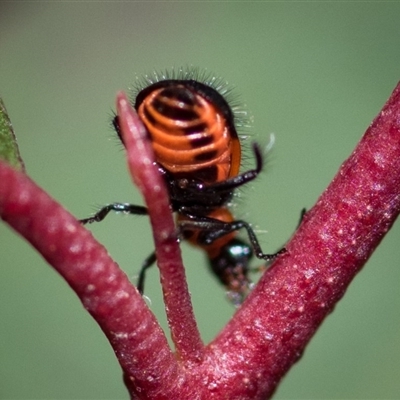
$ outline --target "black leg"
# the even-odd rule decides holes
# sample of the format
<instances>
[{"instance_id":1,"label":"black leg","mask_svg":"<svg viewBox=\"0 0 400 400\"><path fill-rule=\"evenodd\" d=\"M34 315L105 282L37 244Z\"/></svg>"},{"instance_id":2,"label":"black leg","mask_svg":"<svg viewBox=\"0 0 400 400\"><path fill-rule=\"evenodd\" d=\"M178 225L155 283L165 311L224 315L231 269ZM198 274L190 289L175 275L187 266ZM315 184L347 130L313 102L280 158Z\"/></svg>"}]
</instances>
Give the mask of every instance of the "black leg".
<instances>
[{"instance_id":1,"label":"black leg","mask_svg":"<svg viewBox=\"0 0 400 400\"><path fill-rule=\"evenodd\" d=\"M145 259L145 260L142 265L139 275L137 286L139 292L143 295L144 291L145 274L147 269L149 269L155 263L156 259L156 255L154 251Z\"/></svg>"},{"instance_id":2,"label":"black leg","mask_svg":"<svg viewBox=\"0 0 400 400\"><path fill-rule=\"evenodd\" d=\"M215 183L208 186L207 189L215 191L227 191L232 190L241 186L253 180L258 176L261 171L263 167L263 160L262 156L261 151L257 143L253 143L253 150L256 160L256 168L245 172L238 175L230 178L224 181Z\"/></svg>"},{"instance_id":3,"label":"black leg","mask_svg":"<svg viewBox=\"0 0 400 400\"><path fill-rule=\"evenodd\" d=\"M306 207L305 209L304 207L301 211L300 218L298 222L298 224L296 228L296 229L300 227L298 226L300 226L307 211Z\"/></svg>"},{"instance_id":4,"label":"black leg","mask_svg":"<svg viewBox=\"0 0 400 400\"><path fill-rule=\"evenodd\" d=\"M103 221L102 220L106 217L110 211L128 213L126 214L143 215L147 215L148 211L146 207L142 206L134 205L127 203L113 203L103 207L91 217L79 220L83 224Z\"/></svg>"},{"instance_id":5,"label":"black leg","mask_svg":"<svg viewBox=\"0 0 400 400\"><path fill-rule=\"evenodd\" d=\"M140 206L127 203L113 203L103 207L91 217L79 220L83 224L85 224L102 221L108 215L110 211L128 213L126 214L143 215L148 215L148 210L145 206ZM145 277L145 271L156 262L156 257L154 251L150 256L147 257L142 266L139 274L138 285L138 289L141 294L143 294L144 285Z\"/></svg>"},{"instance_id":6,"label":"black leg","mask_svg":"<svg viewBox=\"0 0 400 400\"><path fill-rule=\"evenodd\" d=\"M263 162L262 155L260 149L257 144L253 144L253 150L256 160L256 165L255 169L250 170L233 177L227 179L223 181L214 183L208 185L204 185L204 183L196 180L189 182L188 186L185 188L186 192L186 195L193 193L198 196L199 192L205 196L212 196L213 199L217 193L224 193L232 191L237 188L255 179L261 171L263 166Z\"/></svg>"},{"instance_id":7,"label":"black leg","mask_svg":"<svg viewBox=\"0 0 400 400\"><path fill-rule=\"evenodd\" d=\"M251 226L247 222L240 220L229 222L224 222L216 219L205 217L193 217L194 220L184 221L179 222L179 228L183 230L200 230L201 232L199 236L201 243L207 245L212 243L217 239L229 233L243 228L247 231L255 256L260 259L267 260L271 260L287 251L283 248L277 252L272 254L267 254L263 252L256 236Z\"/></svg>"}]
</instances>

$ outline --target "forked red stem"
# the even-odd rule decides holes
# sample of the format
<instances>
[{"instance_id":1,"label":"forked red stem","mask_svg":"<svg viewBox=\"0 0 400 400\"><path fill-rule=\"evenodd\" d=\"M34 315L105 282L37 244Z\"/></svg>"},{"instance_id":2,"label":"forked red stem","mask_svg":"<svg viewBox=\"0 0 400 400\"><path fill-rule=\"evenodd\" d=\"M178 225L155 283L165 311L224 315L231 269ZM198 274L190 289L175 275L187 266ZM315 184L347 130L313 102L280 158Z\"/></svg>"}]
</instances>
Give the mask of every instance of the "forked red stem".
<instances>
[{"instance_id":1,"label":"forked red stem","mask_svg":"<svg viewBox=\"0 0 400 400\"><path fill-rule=\"evenodd\" d=\"M394 222L400 210L400 85L398 85L382 111L368 129L360 143L316 204L306 215L297 233L287 245L288 251L264 275L252 293L217 338L204 349L193 316L175 236L174 226L162 180L153 162L153 152L142 126L123 95L118 95L117 106L132 175L142 191L150 212L168 317L178 356L173 355L157 322L135 288L88 231L73 217L23 174L0 162L0 213L3 219L28 240L67 281L109 338L125 374L126 382L132 398L151 399L234 399L264 399L271 396L280 380L299 357L317 328L342 296L349 284Z\"/></svg>"}]
</instances>

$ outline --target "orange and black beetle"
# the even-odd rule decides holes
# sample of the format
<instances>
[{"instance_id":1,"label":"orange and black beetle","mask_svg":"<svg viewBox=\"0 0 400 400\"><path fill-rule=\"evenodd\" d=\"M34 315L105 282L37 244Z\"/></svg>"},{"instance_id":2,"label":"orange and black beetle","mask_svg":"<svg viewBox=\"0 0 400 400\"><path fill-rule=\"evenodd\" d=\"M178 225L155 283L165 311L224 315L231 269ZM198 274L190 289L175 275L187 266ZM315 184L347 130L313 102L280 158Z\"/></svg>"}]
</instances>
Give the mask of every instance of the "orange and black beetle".
<instances>
[{"instance_id":1,"label":"orange and black beetle","mask_svg":"<svg viewBox=\"0 0 400 400\"><path fill-rule=\"evenodd\" d=\"M282 253L284 249L274 254L263 253L253 229L246 221L234 219L228 207L235 189L256 178L263 166L263 160L258 145L252 145L256 161L256 168L239 174L241 158L241 147L235 124L234 113L222 94L211 84L203 83L194 79L170 79L166 77L157 78L156 81L137 92L134 107L147 130L153 146L160 171L163 175L167 186L173 211L177 213L177 224L180 237L205 250L211 268L222 284L226 286L234 302L240 303L249 290L249 262L253 255L260 259L270 260ZM81 220L82 224L103 220L110 211L116 211L144 215L148 213L145 207L122 203L113 203L104 207L92 217ZM155 252L145 260L140 272L138 284L139 291L143 294L145 271L156 261ZM250 245L237 237L237 231L242 228L246 230L250 241ZM121 138L117 115L113 121L114 128Z\"/></svg>"}]
</instances>

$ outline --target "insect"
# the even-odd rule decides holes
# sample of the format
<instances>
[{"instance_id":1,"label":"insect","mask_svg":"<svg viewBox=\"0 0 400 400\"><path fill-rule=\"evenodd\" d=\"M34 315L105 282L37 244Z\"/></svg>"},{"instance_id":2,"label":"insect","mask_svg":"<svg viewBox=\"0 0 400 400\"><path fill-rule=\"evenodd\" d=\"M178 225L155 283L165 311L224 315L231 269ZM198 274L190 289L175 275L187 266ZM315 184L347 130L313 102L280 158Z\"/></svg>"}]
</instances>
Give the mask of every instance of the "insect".
<instances>
[{"instance_id":1,"label":"insect","mask_svg":"<svg viewBox=\"0 0 400 400\"><path fill-rule=\"evenodd\" d=\"M250 224L242 220L236 220L228 207L236 189L255 179L263 168L263 158L257 143L252 148L255 159L255 168L239 174L242 150L235 124L235 115L225 98L216 88L215 81L202 82L184 74L176 78L158 77L145 87L138 91L134 102L134 106L149 135L156 157L157 164L167 186L173 211L176 212L176 222L179 236L205 251L212 272L227 289L233 303L240 304L249 290L250 281L248 277L250 261L254 254L259 259L270 260L283 253L285 248L273 254L264 253ZM124 203L113 203L102 208L92 217L80 220L83 224L101 221L112 211L143 215L147 214L146 207ZM146 270L155 263L156 257L154 252L144 261L139 275L138 290L143 293ZM250 244L238 237L238 231L244 229L247 233ZM118 115L112 121L117 133L121 139Z\"/></svg>"}]
</instances>

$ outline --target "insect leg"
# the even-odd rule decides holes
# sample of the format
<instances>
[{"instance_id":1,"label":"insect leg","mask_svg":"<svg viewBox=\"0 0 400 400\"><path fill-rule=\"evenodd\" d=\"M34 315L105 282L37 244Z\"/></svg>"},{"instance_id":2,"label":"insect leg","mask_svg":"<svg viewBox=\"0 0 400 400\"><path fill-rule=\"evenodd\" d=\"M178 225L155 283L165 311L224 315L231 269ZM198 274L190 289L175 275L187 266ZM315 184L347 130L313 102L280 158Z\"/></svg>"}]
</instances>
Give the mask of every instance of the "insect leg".
<instances>
[{"instance_id":1,"label":"insect leg","mask_svg":"<svg viewBox=\"0 0 400 400\"><path fill-rule=\"evenodd\" d=\"M102 221L109 213L111 211L118 212L122 212L130 214L139 215L147 215L148 211L146 207L142 206L135 205L127 203L113 203L103 207L91 217L85 219L81 219L80 222L84 224ZM155 252L152 252L145 260L142 265L139 274L138 282L137 287L140 293L143 294L144 287L145 275L146 270L152 266L156 262L156 257Z\"/></svg>"},{"instance_id":2,"label":"insect leg","mask_svg":"<svg viewBox=\"0 0 400 400\"><path fill-rule=\"evenodd\" d=\"M229 222L224 222L216 219L205 217L193 217L194 220L189 220L181 221L179 224L180 229L187 229L200 230L204 232L202 236L202 242L207 245L212 243L217 239L231 232L244 228L246 230L252 246L255 256L260 259L271 260L287 251L284 247L276 253L270 254L263 253L256 235L250 224L244 221L240 220Z\"/></svg>"},{"instance_id":3,"label":"insect leg","mask_svg":"<svg viewBox=\"0 0 400 400\"><path fill-rule=\"evenodd\" d=\"M108 214L110 211L121 212L138 215L147 215L148 211L146 207L142 206L135 205L127 203L113 203L107 205L103 207L91 217L79 220L83 224L85 224L102 221Z\"/></svg>"},{"instance_id":4,"label":"insect leg","mask_svg":"<svg viewBox=\"0 0 400 400\"><path fill-rule=\"evenodd\" d=\"M140 270L139 275L137 286L138 291L143 295L144 291L145 274L147 269L148 269L154 264L156 260L156 255L154 250L145 260L142 265Z\"/></svg>"},{"instance_id":5,"label":"insect leg","mask_svg":"<svg viewBox=\"0 0 400 400\"><path fill-rule=\"evenodd\" d=\"M241 186L253 180L258 176L261 171L263 167L263 160L262 156L261 151L257 143L253 143L253 152L256 159L256 165L255 169L249 170L238 175L227 179L227 180L208 185L202 191L220 192L224 192L232 190Z\"/></svg>"}]
</instances>

